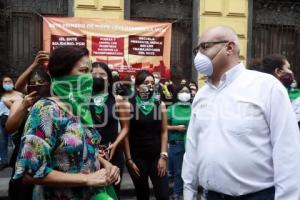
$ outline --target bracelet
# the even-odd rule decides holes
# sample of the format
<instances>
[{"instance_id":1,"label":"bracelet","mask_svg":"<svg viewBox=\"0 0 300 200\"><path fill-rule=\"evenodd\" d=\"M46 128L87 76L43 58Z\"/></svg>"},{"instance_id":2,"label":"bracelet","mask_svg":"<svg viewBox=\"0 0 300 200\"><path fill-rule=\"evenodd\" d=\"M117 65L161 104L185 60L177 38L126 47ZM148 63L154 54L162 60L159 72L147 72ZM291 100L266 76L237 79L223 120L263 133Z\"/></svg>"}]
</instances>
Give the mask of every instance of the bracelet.
<instances>
[{"instance_id":1,"label":"bracelet","mask_svg":"<svg viewBox=\"0 0 300 200\"><path fill-rule=\"evenodd\" d=\"M168 153L166 152L161 152L160 155L163 156L167 157L168 159Z\"/></svg>"},{"instance_id":2,"label":"bracelet","mask_svg":"<svg viewBox=\"0 0 300 200\"><path fill-rule=\"evenodd\" d=\"M126 163L131 160L132 161L131 157L130 159L129 157L127 160L126 158Z\"/></svg>"}]
</instances>

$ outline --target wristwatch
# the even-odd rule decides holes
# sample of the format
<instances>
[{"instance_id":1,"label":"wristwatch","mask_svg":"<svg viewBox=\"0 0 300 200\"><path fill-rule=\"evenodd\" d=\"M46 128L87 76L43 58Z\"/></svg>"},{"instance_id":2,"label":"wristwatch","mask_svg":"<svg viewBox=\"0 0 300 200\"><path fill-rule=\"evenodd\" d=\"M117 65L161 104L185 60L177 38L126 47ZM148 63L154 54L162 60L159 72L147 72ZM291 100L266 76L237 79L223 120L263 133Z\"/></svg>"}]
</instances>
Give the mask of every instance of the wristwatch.
<instances>
[{"instance_id":1,"label":"wristwatch","mask_svg":"<svg viewBox=\"0 0 300 200\"><path fill-rule=\"evenodd\" d=\"M161 152L160 155L165 157L168 158L168 153L166 152Z\"/></svg>"}]
</instances>

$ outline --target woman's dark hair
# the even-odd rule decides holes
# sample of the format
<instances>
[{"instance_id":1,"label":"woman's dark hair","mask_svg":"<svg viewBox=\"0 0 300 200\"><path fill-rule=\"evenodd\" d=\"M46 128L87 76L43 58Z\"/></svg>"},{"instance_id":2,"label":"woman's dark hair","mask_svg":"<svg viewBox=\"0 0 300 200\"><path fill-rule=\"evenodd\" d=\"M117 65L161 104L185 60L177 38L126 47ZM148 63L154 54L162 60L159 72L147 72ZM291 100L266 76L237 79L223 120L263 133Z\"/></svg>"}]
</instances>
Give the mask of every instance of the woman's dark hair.
<instances>
[{"instance_id":1,"label":"woman's dark hair","mask_svg":"<svg viewBox=\"0 0 300 200\"><path fill-rule=\"evenodd\" d=\"M108 93L111 94L112 94L113 81L112 72L111 70L106 63L100 62L95 62L93 63L92 64L92 69L96 68L100 68L104 70L106 72L107 76L107 80L109 85L108 86Z\"/></svg>"},{"instance_id":2,"label":"woman's dark hair","mask_svg":"<svg viewBox=\"0 0 300 200\"><path fill-rule=\"evenodd\" d=\"M29 74L29 78L27 83L28 85L30 84L30 80L37 74L43 79L50 83L51 83L51 80L50 75L42 68L40 67L35 69Z\"/></svg>"},{"instance_id":3,"label":"woman's dark hair","mask_svg":"<svg viewBox=\"0 0 300 200\"><path fill-rule=\"evenodd\" d=\"M65 47L61 47L54 49L50 56L48 66L51 77L59 77L67 75L73 69L75 64L83 57L89 55L89 53L88 49L80 47L72 46L63 46Z\"/></svg>"},{"instance_id":4,"label":"woman's dark hair","mask_svg":"<svg viewBox=\"0 0 300 200\"><path fill-rule=\"evenodd\" d=\"M276 69L277 68L282 69L286 61L287 60L285 56L278 54L274 54L264 57L261 64L261 71L265 73L271 74L275 74L274 73Z\"/></svg>"},{"instance_id":5,"label":"woman's dark hair","mask_svg":"<svg viewBox=\"0 0 300 200\"><path fill-rule=\"evenodd\" d=\"M146 70L142 70L138 71L138 72L135 78L135 86L139 86L139 85L143 84L143 83L148 76L150 76L154 78L153 74Z\"/></svg>"},{"instance_id":6,"label":"woman's dark hair","mask_svg":"<svg viewBox=\"0 0 300 200\"><path fill-rule=\"evenodd\" d=\"M178 84L175 88L173 95L173 100L174 98L175 102L178 102L179 101L177 95L178 97L178 94L182 89L186 87L189 91L191 94L191 89L190 89L188 84Z\"/></svg>"},{"instance_id":7,"label":"woman's dark hair","mask_svg":"<svg viewBox=\"0 0 300 200\"><path fill-rule=\"evenodd\" d=\"M0 85L1 83L0 88L0 93L1 95L5 93L6 92L3 87L3 82L5 78L9 78L14 81L12 77L13 76L7 75L3 75L2 77L1 75L0 81Z\"/></svg>"}]
</instances>

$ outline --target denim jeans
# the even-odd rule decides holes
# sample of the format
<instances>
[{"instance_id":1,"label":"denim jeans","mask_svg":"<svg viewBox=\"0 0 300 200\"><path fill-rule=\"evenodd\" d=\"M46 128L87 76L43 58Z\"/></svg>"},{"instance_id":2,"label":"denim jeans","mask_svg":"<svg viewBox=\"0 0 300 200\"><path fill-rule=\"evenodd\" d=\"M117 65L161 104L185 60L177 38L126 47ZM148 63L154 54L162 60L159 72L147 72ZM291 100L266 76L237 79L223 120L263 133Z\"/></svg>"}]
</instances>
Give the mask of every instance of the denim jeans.
<instances>
[{"instance_id":1,"label":"denim jeans","mask_svg":"<svg viewBox=\"0 0 300 200\"><path fill-rule=\"evenodd\" d=\"M183 162L183 157L185 152L185 148L184 141L170 141L169 144L169 169L173 169L174 173L174 179L173 196L178 196L182 194L183 192L183 181L181 177L182 166Z\"/></svg>"},{"instance_id":2,"label":"denim jeans","mask_svg":"<svg viewBox=\"0 0 300 200\"><path fill-rule=\"evenodd\" d=\"M4 127L7 116L2 115L1 117L0 115L0 163L8 163L8 135L5 131Z\"/></svg>"},{"instance_id":3,"label":"denim jeans","mask_svg":"<svg viewBox=\"0 0 300 200\"><path fill-rule=\"evenodd\" d=\"M222 197L214 193L208 193L206 192L205 196L206 196L205 200L274 200L275 198L275 188L273 187L251 194L247 195L244 195L240 197Z\"/></svg>"}]
</instances>

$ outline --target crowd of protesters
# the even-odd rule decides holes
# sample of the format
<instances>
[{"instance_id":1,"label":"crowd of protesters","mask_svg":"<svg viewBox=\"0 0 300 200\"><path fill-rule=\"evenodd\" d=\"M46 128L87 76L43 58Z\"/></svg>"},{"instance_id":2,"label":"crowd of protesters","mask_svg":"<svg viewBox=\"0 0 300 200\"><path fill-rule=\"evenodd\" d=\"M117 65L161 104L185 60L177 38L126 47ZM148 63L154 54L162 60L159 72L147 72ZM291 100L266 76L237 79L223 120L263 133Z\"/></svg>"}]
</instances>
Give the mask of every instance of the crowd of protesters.
<instances>
[{"instance_id":1,"label":"crowd of protesters","mask_svg":"<svg viewBox=\"0 0 300 200\"><path fill-rule=\"evenodd\" d=\"M169 184L173 183L173 199L179 199L183 191L183 182L181 176L181 170L184 151L185 135L191 113L191 104L198 88L197 82L188 82L183 78L177 85L170 80L166 80L157 72L151 73L146 70L142 70L122 80L118 72L110 68L107 64L99 62L90 63L88 49L76 47L62 47L54 50L51 54L43 51L38 52L34 61L14 83L13 78L7 75L3 76L1 80L1 91L0 114L1 118L0 159L1 170L9 166L13 168L9 188L9 199L105 199L109 198L120 199L120 185L124 168L126 164L135 187L137 199L148 199L150 195L148 177L152 181L154 193L157 199L170 199ZM8 157L8 143L11 139L14 148L11 158Z\"/></svg>"},{"instance_id":2,"label":"crowd of protesters","mask_svg":"<svg viewBox=\"0 0 300 200\"><path fill-rule=\"evenodd\" d=\"M198 90L197 82L182 79L175 83L171 80L164 79L160 73L142 70L121 80L119 73L104 63L98 62L91 63L88 49L76 47L62 47L54 50L50 55L43 51L39 51L34 61L18 79L15 84L12 77L5 75L1 78L0 125L0 164L1 170L9 166L13 168L9 188L9 199L120 199L120 188L124 169L126 165L134 185L137 199L142 200L149 199L150 191L148 179L152 182L155 197L160 200L167 200L171 194L173 200L182 199L184 182L181 176L184 157L186 149L186 135L192 113L192 103ZM271 74L281 81L287 90L300 124L300 93L288 60L282 55L274 54L252 64L249 69ZM8 144L10 138L14 145L13 153L9 161L8 152ZM171 182L173 186L170 193L169 189Z\"/></svg>"}]
</instances>

